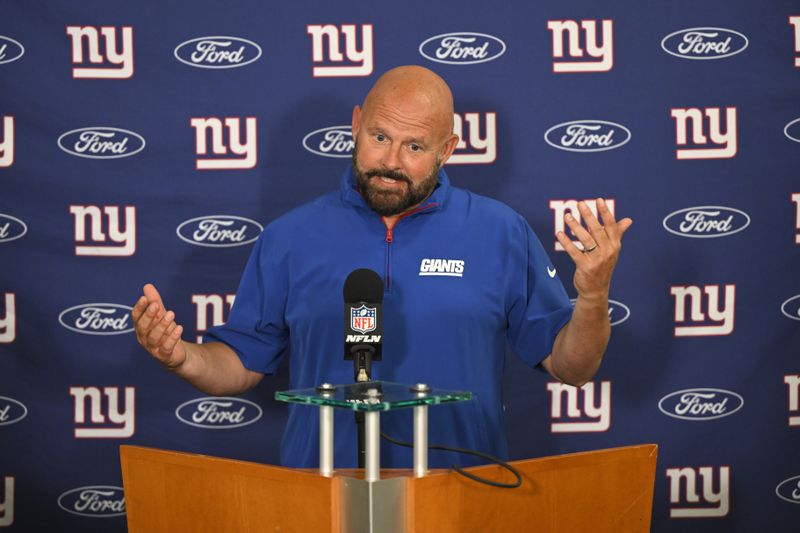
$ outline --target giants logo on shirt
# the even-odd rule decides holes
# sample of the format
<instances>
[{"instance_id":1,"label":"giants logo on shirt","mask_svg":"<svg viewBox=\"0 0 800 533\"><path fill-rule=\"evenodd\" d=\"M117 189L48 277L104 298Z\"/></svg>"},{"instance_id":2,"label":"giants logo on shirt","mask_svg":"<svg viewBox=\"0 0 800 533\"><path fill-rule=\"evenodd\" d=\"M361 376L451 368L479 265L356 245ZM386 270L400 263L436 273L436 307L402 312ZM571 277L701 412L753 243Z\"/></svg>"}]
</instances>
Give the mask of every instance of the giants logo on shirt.
<instances>
[{"instance_id":1,"label":"giants logo on shirt","mask_svg":"<svg viewBox=\"0 0 800 533\"><path fill-rule=\"evenodd\" d=\"M470 112L462 115L454 112L454 133L459 136L459 141L453 154L447 162L449 164L487 164L495 161L497 152L496 129L496 112L476 113ZM485 124L484 128L485 134L481 136L481 116ZM464 130L468 130L468 135Z\"/></svg>"},{"instance_id":2,"label":"giants logo on shirt","mask_svg":"<svg viewBox=\"0 0 800 533\"><path fill-rule=\"evenodd\" d=\"M729 335L734 329L735 307L735 285L728 284L724 286L724 304L720 309L720 285L690 286L674 286L670 288L670 294L675 297L675 310L674 317L676 325L673 332L676 337ZM703 312L703 293L706 297L706 313ZM687 320L686 306L689 301L690 316ZM685 322L693 323L691 325L677 325Z\"/></svg>"},{"instance_id":3,"label":"giants logo on shirt","mask_svg":"<svg viewBox=\"0 0 800 533\"><path fill-rule=\"evenodd\" d=\"M102 391L97 387L70 387L69 392L74 398L74 419L75 427L74 438L128 438L134 435L135 427L135 387L124 387L125 399L124 411L120 411L120 387L103 387ZM89 405L90 421L86 421L86 408L87 400ZM103 403L103 393L108 401Z\"/></svg>"},{"instance_id":4,"label":"giants logo on shirt","mask_svg":"<svg viewBox=\"0 0 800 533\"><path fill-rule=\"evenodd\" d=\"M551 395L551 433L560 433L603 432L609 430L611 418L611 381L604 381L600 383L599 399L596 393L595 382L586 383L579 389L573 386L561 383L551 382L547 384L547 388ZM566 413L563 412L562 403L566 396ZM579 391L582 396L582 402L579 402Z\"/></svg>"},{"instance_id":5,"label":"giants logo on shirt","mask_svg":"<svg viewBox=\"0 0 800 533\"><path fill-rule=\"evenodd\" d=\"M725 108L726 131L722 132L721 119L721 107L711 108L671 108L671 117L675 118L676 136L676 158L680 160L730 158L735 156L737 152L737 110L734 106ZM691 125L692 134L691 141L687 138L687 131ZM689 144L693 146L686 148L680 148ZM704 118L708 119L707 125Z\"/></svg>"},{"instance_id":6,"label":"giants logo on shirt","mask_svg":"<svg viewBox=\"0 0 800 533\"><path fill-rule=\"evenodd\" d=\"M800 427L800 374L789 374L784 376L784 382L788 388L788 409L789 413L788 422L788 427Z\"/></svg>"},{"instance_id":7,"label":"giants logo on shirt","mask_svg":"<svg viewBox=\"0 0 800 533\"><path fill-rule=\"evenodd\" d=\"M800 68L800 15L789 16L789 24L793 26L794 42L794 50L795 54L794 63L795 67Z\"/></svg>"},{"instance_id":8,"label":"giants logo on shirt","mask_svg":"<svg viewBox=\"0 0 800 533\"><path fill-rule=\"evenodd\" d=\"M554 211L554 237L560 231L567 231L568 229L565 223L565 215L569 212L576 220L579 224L581 221L581 215L578 208L579 200L573 199L567 199L563 200L557 199L549 202L550 209ZM584 201L596 218L602 222L599 217L596 199L585 199ZM611 214L615 214L615 199L606 198L605 201ZM554 251L565 251L563 245L555 238L554 243ZM583 250L583 245L578 241L573 239L573 243L578 249Z\"/></svg>"},{"instance_id":9,"label":"giants logo on shirt","mask_svg":"<svg viewBox=\"0 0 800 533\"><path fill-rule=\"evenodd\" d=\"M698 518L721 517L726 516L729 511L730 489L730 466L721 466L716 469L712 466L698 467L683 467L667 468L666 473L670 483L670 518ZM703 493L698 492L701 484ZM715 481L715 472L719 477Z\"/></svg>"},{"instance_id":10,"label":"giants logo on shirt","mask_svg":"<svg viewBox=\"0 0 800 533\"><path fill-rule=\"evenodd\" d=\"M131 77L134 71L133 28L129 26L122 26L121 31L121 50L117 45L117 27L107 26L98 27L88 26L67 26L66 32L71 38L73 68L72 72L73 78L104 79L126 79ZM104 53L100 53L100 33L104 38ZM85 44L88 49L88 59L84 58ZM104 64L113 66L85 66L89 64L97 65Z\"/></svg>"},{"instance_id":11,"label":"giants logo on shirt","mask_svg":"<svg viewBox=\"0 0 800 533\"><path fill-rule=\"evenodd\" d=\"M3 141L0 141L0 168L10 167L14 161L14 116L3 116L2 125L2 130L0 130L0 137Z\"/></svg>"},{"instance_id":12,"label":"giants logo on shirt","mask_svg":"<svg viewBox=\"0 0 800 533\"><path fill-rule=\"evenodd\" d=\"M70 205L69 210L74 217L75 229L74 236L76 244L74 253L78 256L133 256L136 250L136 208L132 206L125 206L124 211L124 230L120 229L123 224L120 218L120 206L106 206L102 207L91 205ZM103 231L103 213L105 213L107 221L107 231ZM87 238L87 219L91 230L91 235ZM79 244L90 240L93 244Z\"/></svg>"},{"instance_id":13,"label":"giants logo on shirt","mask_svg":"<svg viewBox=\"0 0 800 533\"><path fill-rule=\"evenodd\" d=\"M230 117L224 119L224 127L227 128L228 136L227 145L223 140L224 135L222 119L211 117L207 118L191 118L190 123L195 130L196 146L196 155L204 157L208 154L207 140L210 134L213 155L226 156L229 148L235 157L206 157L196 159L196 169L205 170L250 169L255 167L257 163L257 117L246 117L244 138L242 142L240 118Z\"/></svg>"},{"instance_id":14,"label":"giants logo on shirt","mask_svg":"<svg viewBox=\"0 0 800 533\"><path fill-rule=\"evenodd\" d=\"M600 33L598 30L598 20L552 20L547 22L547 27L552 33L552 54L554 59L553 68L553 73L602 72L610 71L613 66L613 20L602 20ZM562 60L565 56L564 45L566 40L568 48L566 55L568 59ZM587 59L584 55L585 51L591 57Z\"/></svg>"},{"instance_id":15,"label":"giants logo on shirt","mask_svg":"<svg viewBox=\"0 0 800 533\"><path fill-rule=\"evenodd\" d=\"M340 26L326 24L324 25L307 25L307 33L311 36L312 45L313 77L347 77L368 76L373 72L373 24L361 24L361 50L357 44L357 26L353 24L344 24ZM341 51L341 35L344 39L344 56Z\"/></svg>"},{"instance_id":16,"label":"giants logo on shirt","mask_svg":"<svg viewBox=\"0 0 800 533\"><path fill-rule=\"evenodd\" d=\"M225 303L227 303L227 311L231 309L235 300L235 294L219 295L221 294L194 294L191 298L192 302L196 307L196 328L197 334L196 343L202 343L202 334L211 327L224 324L227 320L225 316Z\"/></svg>"},{"instance_id":17,"label":"giants logo on shirt","mask_svg":"<svg viewBox=\"0 0 800 533\"><path fill-rule=\"evenodd\" d=\"M15 303L15 293L4 293L4 315L0 317L0 344L5 344L13 342L16 337Z\"/></svg>"},{"instance_id":18,"label":"giants logo on shirt","mask_svg":"<svg viewBox=\"0 0 800 533\"><path fill-rule=\"evenodd\" d=\"M5 527L13 525L14 521L14 502L15 478L11 476L4 476L4 494L2 502L0 502L0 527Z\"/></svg>"},{"instance_id":19,"label":"giants logo on shirt","mask_svg":"<svg viewBox=\"0 0 800 533\"><path fill-rule=\"evenodd\" d=\"M463 277L465 266L465 260L423 258L420 264L419 276L440 276Z\"/></svg>"}]
</instances>

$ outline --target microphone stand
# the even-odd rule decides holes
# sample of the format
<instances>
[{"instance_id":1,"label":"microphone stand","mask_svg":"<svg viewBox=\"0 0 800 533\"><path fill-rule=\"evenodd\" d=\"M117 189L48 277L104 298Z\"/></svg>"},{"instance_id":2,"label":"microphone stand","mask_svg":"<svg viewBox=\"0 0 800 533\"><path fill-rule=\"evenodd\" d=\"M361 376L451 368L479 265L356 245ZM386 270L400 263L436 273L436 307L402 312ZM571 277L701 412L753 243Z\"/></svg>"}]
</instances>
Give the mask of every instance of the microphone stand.
<instances>
[{"instance_id":1,"label":"microphone stand","mask_svg":"<svg viewBox=\"0 0 800 533\"><path fill-rule=\"evenodd\" d=\"M372 346L364 345L359 345L352 347L355 379L356 383L367 383L371 381L371 370L372 356L375 350ZM358 468L365 468L365 415L363 411L357 410L355 413L355 420L357 428L358 442Z\"/></svg>"}]
</instances>

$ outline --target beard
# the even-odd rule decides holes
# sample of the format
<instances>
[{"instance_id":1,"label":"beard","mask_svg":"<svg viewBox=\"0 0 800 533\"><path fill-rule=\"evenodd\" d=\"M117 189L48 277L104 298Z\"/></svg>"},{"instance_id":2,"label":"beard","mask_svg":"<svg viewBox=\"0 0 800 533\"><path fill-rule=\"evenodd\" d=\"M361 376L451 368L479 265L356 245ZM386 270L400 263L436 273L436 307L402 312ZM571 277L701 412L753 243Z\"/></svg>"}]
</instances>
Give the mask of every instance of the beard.
<instances>
[{"instance_id":1,"label":"beard","mask_svg":"<svg viewBox=\"0 0 800 533\"><path fill-rule=\"evenodd\" d=\"M352 161L356 182L356 189L362 196L371 209L381 216L393 216L404 212L428 198L438 184L438 173L441 166L441 160L438 155L430 173L419 183L415 185L410 177L402 172L379 168L367 169L362 169L357 162L358 147L356 142L353 150ZM378 187L375 182L375 177L384 177L406 183L405 191L399 190L387 190Z\"/></svg>"}]
</instances>

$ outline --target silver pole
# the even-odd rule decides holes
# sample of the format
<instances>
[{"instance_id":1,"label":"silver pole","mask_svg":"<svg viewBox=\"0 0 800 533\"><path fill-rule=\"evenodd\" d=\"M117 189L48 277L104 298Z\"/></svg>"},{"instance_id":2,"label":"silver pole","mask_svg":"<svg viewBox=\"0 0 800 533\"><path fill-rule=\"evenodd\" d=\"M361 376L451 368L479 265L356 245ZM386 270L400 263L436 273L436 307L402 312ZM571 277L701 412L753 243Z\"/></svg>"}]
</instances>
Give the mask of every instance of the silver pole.
<instances>
[{"instance_id":1,"label":"silver pole","mask_svg":"<svg viewBox=\"0 0 800 533\"><path fill-rule=\"evenodd\" d=\"M423 477L427 474L428 468L428 405L415 406L413 415L414 421L414 442L413 453L414 477Z\"/></svg>"},{"instance_id":2,"label":"silver pole","mask_svg":"<svg viewBox=\"0 0 800 533\"><path fill-rule=\"evenodd\" d=\"M380 415L379 411L367 411L365 414L365 480L369 482L380 481ZM377 389L372 388L367 390L368 402L373 404L379 402Z\"/></svg>"},{"instance_id":3,"label":"silver pole","mask_svg":"<svg viewBox=\"0 0 800 533\"><path fill-rule=\"evenodd\" d=\"M326 477L332 477L334 468L333 461L333 442L334 428L333 407L324 405L320 405L319 410L319 420L320 424L319 435L319 474ZM319 389L324 398L330 397L334 387L328 383L324 383Z\"/></svg>"}]
</instances>

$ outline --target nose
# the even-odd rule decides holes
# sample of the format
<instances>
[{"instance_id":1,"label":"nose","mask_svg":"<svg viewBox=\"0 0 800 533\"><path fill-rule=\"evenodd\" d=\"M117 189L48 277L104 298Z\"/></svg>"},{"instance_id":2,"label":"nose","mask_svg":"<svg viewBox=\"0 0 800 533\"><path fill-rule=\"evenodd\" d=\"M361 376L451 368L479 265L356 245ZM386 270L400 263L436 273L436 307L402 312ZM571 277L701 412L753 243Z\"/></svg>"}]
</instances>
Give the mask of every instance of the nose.
<instances>
[{"instance_id":1,"label":"nose","mask_svg":"<svg viewBox=\"0 0 800 533\"><path fill-rule=\"evenodd\" d=\"M381 163L384 168L391 170L400 170L402 167L400 157L401 156L400 151L402 147L400 143L392 143L383 151Z\"/></svg>"}]
</instances>

